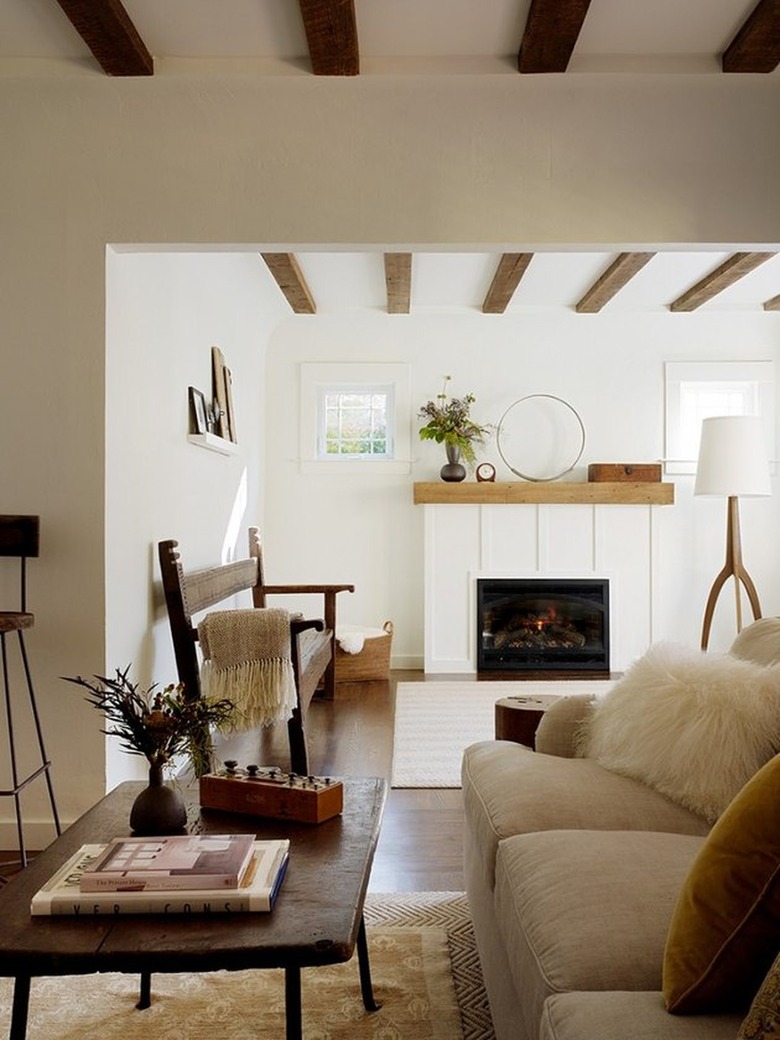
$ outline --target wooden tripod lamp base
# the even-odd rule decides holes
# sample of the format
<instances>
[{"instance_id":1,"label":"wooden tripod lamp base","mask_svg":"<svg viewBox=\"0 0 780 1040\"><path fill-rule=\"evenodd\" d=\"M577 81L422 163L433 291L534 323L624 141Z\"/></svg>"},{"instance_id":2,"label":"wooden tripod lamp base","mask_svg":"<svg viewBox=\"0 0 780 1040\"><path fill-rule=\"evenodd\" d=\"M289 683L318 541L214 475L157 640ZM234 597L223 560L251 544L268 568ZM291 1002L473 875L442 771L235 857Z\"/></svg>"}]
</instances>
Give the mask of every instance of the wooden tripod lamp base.
<instances>
[{"instance_id":1,"label":"wooden tripod lamp base","mask_svg":"<svg viewBox=\"0 0 780 1040\"><path fill-rule=\"evenodd\" d=\"M707 650L711 626L717 600L721 590L729 577L734 576L737 632L742 630L742 607L741 584L745 587L755 621L761 617L761 609L756 589L742 562L738 496L728 496L726 560L724 566L715 578L706 603L701 640L701 650Z\"/></svg>"}]
</instances>

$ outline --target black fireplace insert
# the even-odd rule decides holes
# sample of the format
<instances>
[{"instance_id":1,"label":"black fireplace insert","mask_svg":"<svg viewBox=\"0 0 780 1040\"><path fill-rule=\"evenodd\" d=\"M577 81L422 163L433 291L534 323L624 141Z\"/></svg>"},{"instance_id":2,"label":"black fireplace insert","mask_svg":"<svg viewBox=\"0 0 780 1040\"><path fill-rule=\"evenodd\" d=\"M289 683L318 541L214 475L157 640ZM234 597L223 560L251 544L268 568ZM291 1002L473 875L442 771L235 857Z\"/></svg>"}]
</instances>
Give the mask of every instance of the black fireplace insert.
<instances>
[{"instance_id":1,"label":"black fireplace insert","mask_svg":"<svg viewBox=\"0 0 780 1040\"><path fill-rule=\"evenodd\" d=\"M512 671L608 674L610 667L609 640L609 583L607 579L503 579L477 579L477 617L478 671Z\"/></svg>"}]
</instances>

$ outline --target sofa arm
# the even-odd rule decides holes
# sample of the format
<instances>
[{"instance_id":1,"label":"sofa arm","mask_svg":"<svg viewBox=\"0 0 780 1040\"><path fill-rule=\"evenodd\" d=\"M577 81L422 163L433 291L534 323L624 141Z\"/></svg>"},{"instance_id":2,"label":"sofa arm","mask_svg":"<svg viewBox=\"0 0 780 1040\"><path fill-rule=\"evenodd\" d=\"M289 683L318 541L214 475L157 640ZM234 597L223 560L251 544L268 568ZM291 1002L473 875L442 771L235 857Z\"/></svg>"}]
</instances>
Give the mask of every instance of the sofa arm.
<instances>
[{"instance_id":1,"label":"sofa arm","mask_svg":"<svg viewBox=\"0 0 780 1040\"><path fill-rule=\"evenodd\" d=\"M594 699L593 694L577 694L569 696L564 696L554 702L543 715L536 732L535 751L560 757L580 757L577 748L577 737L585 727L590 714L590 707Z\"/></svg>"}]
</instances>

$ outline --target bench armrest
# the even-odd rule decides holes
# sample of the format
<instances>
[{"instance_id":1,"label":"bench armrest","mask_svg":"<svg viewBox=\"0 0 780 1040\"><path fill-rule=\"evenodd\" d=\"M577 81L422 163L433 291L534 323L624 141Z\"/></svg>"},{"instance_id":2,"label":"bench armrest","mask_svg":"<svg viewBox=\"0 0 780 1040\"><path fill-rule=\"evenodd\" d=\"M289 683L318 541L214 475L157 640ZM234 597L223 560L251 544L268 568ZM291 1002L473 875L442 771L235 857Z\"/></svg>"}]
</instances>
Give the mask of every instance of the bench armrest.
<instances>
[{"instance_id":1,"label":"bench armrest","mask_svg":"<svg viewBox=\"0 0 780 1040\"><path fill-rule=\"evenodd\" d=\"M320 632L325 629L325 622L321 619L293 619L290 623L291 634L294 636L304 631L313 629Z\"/></svg>"}]
</instances>

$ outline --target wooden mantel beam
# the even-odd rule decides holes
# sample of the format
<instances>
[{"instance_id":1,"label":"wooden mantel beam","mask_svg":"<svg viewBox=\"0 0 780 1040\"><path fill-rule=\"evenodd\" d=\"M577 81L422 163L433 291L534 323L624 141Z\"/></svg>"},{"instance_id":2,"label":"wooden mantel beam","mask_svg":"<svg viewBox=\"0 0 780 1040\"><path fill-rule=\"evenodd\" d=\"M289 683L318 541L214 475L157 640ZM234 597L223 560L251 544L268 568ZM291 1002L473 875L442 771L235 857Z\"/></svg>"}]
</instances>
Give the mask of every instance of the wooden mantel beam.
<instances>
[{"instance_id":1,"label":"wooden mantel beam","mask_svg":"<svg viewBox=\"0 0 780 1040\"><path fill-rule=\"evenodd\" d=\"M730 73L768 73L773 71L780 62L780 2L776 0L760 0L756 5L723 54L721 60L722 71Z\"/></svg>"},{"instance_id":2,"label":"wooden mantel beam","mask_svg":"<svg viewBox=\"0 0 780 1040\"><path fill-rule=\"evenodd\" d=\"M261 256L295 314L316 314L315 302L300 268L294 255L286 253L262 253Z\"/></svg>"},{"instance_id":3,"label":"wooden mantel beam","mask_svg":"<svg viewBox=\"0 0 780 1040\"><path fill-rule=\"evenodd\" d=\"M317 75L340 76L353 76L359 74L359 49L354 0L299 0L313 72Z\"/></svg>"},{"instance_id":4,"label":"wooden mantel beam","mask_svg":"<svg viewBox=\"0 0 780 1040\"><path fill-rule=\"evenodd\" d=\"M669 309L674 312L691 312L736 282L775 255L775 253L741 252L734 254L669 305Z\"/></svg>"},{"instance_id":5,"label":"wooden mantel beam","mask_svg":"<svg viewBox=\"0 0 780 1040\"><path fill-rule=\"evenodd\" d=\"M483 304L482 311L487 314L495 314L504 313L517 287L533 257L533 253L507 253L502 256Z\"/></svg>"},{"instance_id":6,"label":"wooden mantel beam","mask_svg":"<svg viewBox=\"0 0 780 1040\"><path fill-rule=\"evenodd\" d=\"M150 76L154 74L153 59L120 0L56 0L105 72L112 76Z\"/></svg>"},{"instance_id":7,"label":"wooden mantel beam","mask_svg":"<svg viewBox=\"0 0 780 1040\"><path fill-rule=\"evenodd\" d=\"M619 254L616 259L583 296L576 305L575 310L579 313L595 313L599 311L653 258L655 252L629 252Z\"/></svg>"},{"instance_id":8,"label":"wooden mantel beam","mask_svg":"<svg viewBox=\"0 0 780 1040\"><path fill-rule=\"evenodd\" d=\"M518 72L523 73L550 73L566 71L590 4L590 0L531 0L523 37L518 54Z\"/></svg>"},{"instance_id":9,"label":"wooden mantel beam","mask_svg":"<svg viewBox=\"0 0 780 1040\"><path fill-rule=\"evenodd\" d=\"M389 314L408 314L410 310L411 289L412 253L384 253L384 262L387 299L387 309Z\"/></svg>"}]
</instances>

